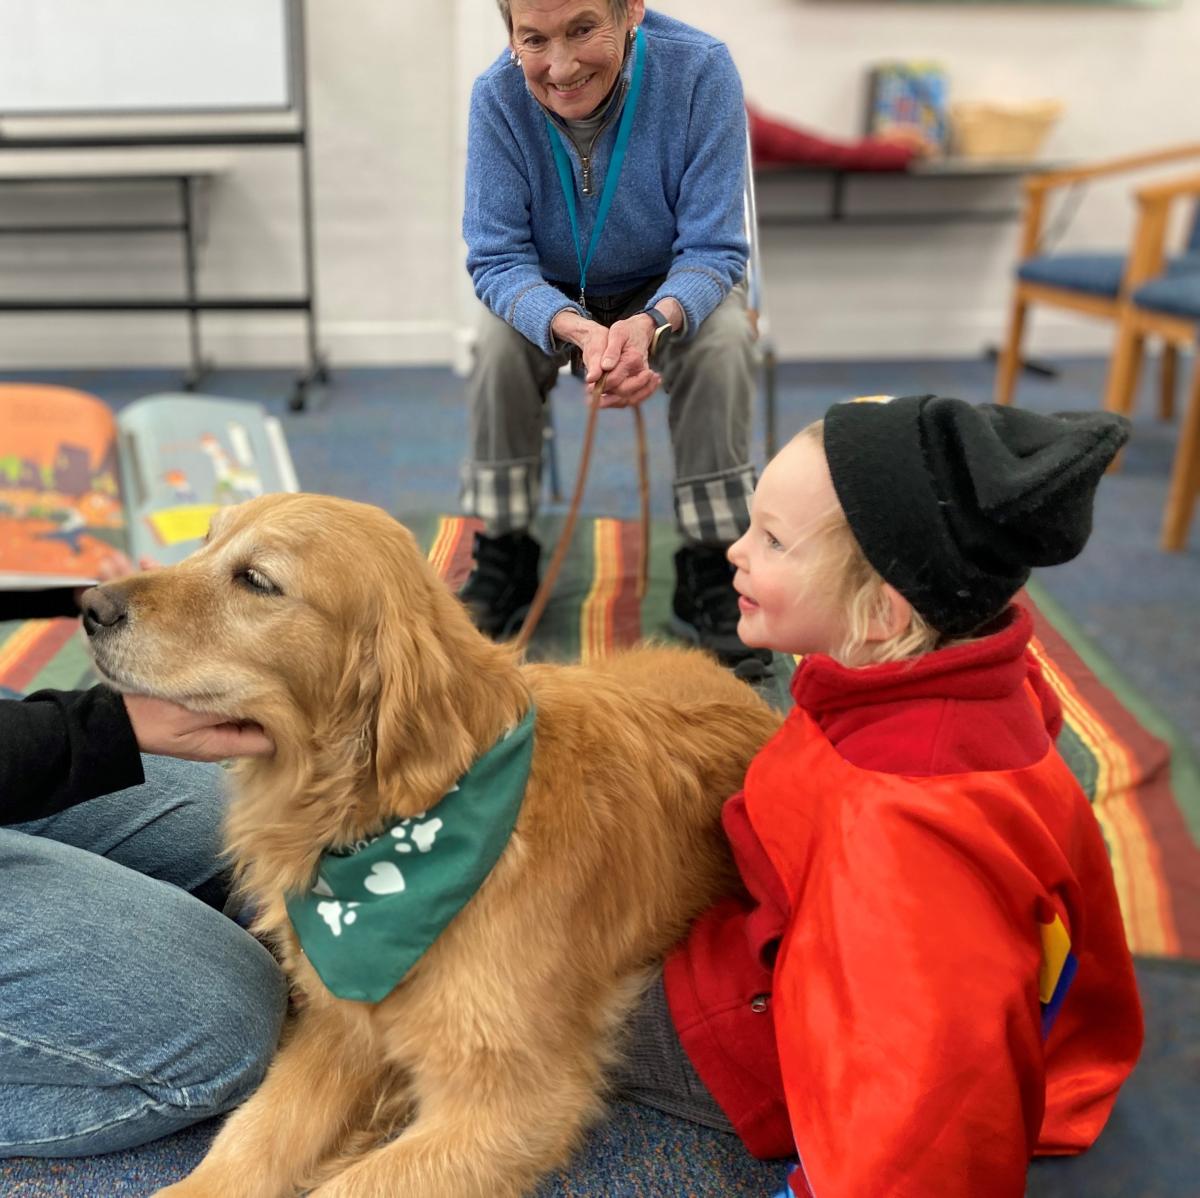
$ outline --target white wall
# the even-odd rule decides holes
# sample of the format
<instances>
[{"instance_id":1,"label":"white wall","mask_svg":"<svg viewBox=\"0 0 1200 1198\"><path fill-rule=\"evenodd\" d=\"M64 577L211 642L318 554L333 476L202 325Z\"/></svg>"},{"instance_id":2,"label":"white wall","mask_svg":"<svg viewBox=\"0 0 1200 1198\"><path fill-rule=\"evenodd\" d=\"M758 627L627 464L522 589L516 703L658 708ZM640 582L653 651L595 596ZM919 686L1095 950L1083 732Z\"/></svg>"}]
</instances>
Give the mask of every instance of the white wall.
<instances>
[{"instance_id":1,"label":"white wall","mask_svg":"<svg viewBox=\"0 0 1200 1198\"><path fill-rule=\"evenodd\" d=\"M453 342L457 249L462 186L454 149L457 103L454 5L439 0L307 0L321 338L334 363L449 361ZM239 166L206 197L207 237L202 254L201 290L210 294L295 292L299 288L297 155L290 149L237 151ZM176 239L82 238L32 240L0 237L0 295L181 294L179 251ZM126 316L0 315L0 367L180 363L187 352L183 315ZM294 315L205 316L205 348L223 363L296 364L304 353L301 323ZM0 222L90 216L126 219L169 211L170 193L152 197L124 185L111 195L31 197L0 186ZM493 8L476 0L498 39L504 28ZM45 125L7 121L5 131L42 130Z\"/></svg>"},{"instance_id":2,"label":"white wall","mask_svg":"<svg viewBox=\"0 0 1200 1198\"><path fill-rule=\"evenodd\" d=\"M1173 8L1157 10L1060 5L859 3L852 0L657 0L658 7L724 38L741 70L748 98L769 111L828 135L851 137L859 133L868 64L890 58L934 59L948 70L952 99L1062 99L1067 110L1042 151L1046 158L1072 160L1109 156L1185 141L1200 142L1200 98L1196 85L1200 48L1200 1L1182 0ZM972 353L998 340L1005 325L1018 225L973 223L906 227L766 228L762 239L767 306L784 356L833 357ZM1118 184L1091 188L1059 248L1121 246L1133 229L1129 177ZM1029 345L1036 351L1108 350L1111 332L1103 325L1042 309L1034 314ZM1018 194L1017 187L972 188L972 203L1001 204ZM968 194L947 184L941 203ZM904 181L905 196L933 184Z\"/></svg>"},{"instance_id":3,"label":"white wall","mask_svg":"<svg viewBox=\"0 0 1200 1198\"><path fill-rule=\"evenodd\" d=\"M451 362L474 310L459 239L466 95L472 78L503 44L503 26L491 0L308 0L322 342L336 363ZM947 65L958 98L1059 96L1068 110L1045 150L1050 158L1083 159L1200 137L1194 66L1200 59L1200 0L1159 11L1075 6L872 3L837 0L657 0L658 7L724 37L742 71L748 96L769 111L835 137L857 134L868 64L890 57L937 58ZM972 353L1000 336L1017 229L1015 224L765 230L763 242L767 305L784 356L867 356ZM209 194L201 286L211 293L279 291L298 285L295 160L288 150L239 152L237 169ZM178 249L170 240L0 238L0 295L170 293L178 290ZM182 316L0 315L0 368L177 363L187 345ZM298 320L259 315L205 317L206 347L224 363L295 363L303 350ZM132 220L153 210L145 196L126 186L106 199L0 191L0 221L103 214ZM1098 188L1081 209L1063 245L1120 244L1129 233L1130 204L1123 188ZM1048 313L1035 318L1032 345L1043 350L1104 350L1109 339L1102 327ZM1010 192L983 190L972 202L1005 202Z\"/></svg>"}]
</instances>

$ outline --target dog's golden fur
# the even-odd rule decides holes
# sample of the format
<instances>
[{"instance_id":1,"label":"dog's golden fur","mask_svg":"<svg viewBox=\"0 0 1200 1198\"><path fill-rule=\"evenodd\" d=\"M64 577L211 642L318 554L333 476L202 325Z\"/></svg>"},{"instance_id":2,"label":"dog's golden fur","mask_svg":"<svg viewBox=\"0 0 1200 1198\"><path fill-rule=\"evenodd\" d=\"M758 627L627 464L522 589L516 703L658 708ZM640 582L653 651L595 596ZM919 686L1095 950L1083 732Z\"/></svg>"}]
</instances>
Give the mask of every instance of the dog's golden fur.
<instances>
[{"instance_id":1,"label":"dog's golden fur","mask_svg":"<svg viewBox=\"0 0 1200 1198\"><path fill-rule=\"evenodd\" d=\"M779 720L748 688L697 651L641 648L592 666L530 665L479 635L404 528L376 509L328 497L268 496L222 514L206 546L179 565L106 586L127 617L93 636L96 663L115 684L264 725L278 752L238 766L226 838L241 884L259 909L257 931L273 940L304 1003L260 1089L228 1122L193 1175L159 1193L176 1198L284 1198L309 1189L325 1198L506 1198L528 1193L544 1173L565 1162L601 1103L605 1066L647 966L663 955L693 916L731 884L731 866L719 827L719 809ZM284 893L309 886L320 852L378 832L383 823L428 809L533 701L538 706L532 774L514 835L490 877L402 983L379 1005L332 997L296 946L284 905Z\"/></svg>"}]
</instances>

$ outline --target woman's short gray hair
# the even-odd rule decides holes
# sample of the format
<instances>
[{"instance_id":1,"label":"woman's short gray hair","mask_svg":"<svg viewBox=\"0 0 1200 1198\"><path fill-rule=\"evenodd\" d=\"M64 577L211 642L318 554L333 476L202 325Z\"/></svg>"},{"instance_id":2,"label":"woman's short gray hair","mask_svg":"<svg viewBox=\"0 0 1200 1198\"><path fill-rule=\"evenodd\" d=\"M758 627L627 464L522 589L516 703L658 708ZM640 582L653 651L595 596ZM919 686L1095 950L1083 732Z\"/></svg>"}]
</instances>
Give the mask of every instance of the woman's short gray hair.
<instances>
[{"instance_id":1,"label":"woman's short gray hair","mask_svg":"<svg viewBox=\"0 0 1200 1198\"><path fill-rule=\"evenodd\" d=\"M628 10L627 0L604 0L612 16L618 24L625 20ZM511 0L497 0L498 6L510 35L513 31L513 26L511 6Z\"/></svg>"}]
</instances>

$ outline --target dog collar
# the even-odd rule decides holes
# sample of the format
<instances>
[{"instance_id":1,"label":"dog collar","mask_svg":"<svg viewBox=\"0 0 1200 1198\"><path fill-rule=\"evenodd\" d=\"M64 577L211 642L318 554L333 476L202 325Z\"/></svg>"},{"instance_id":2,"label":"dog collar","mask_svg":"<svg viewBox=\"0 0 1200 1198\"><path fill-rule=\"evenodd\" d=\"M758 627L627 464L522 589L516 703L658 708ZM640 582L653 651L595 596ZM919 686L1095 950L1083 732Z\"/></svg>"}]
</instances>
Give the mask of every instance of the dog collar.
<instances>
[{"instance_id":1,"label":"dog collar","mask_svg":"<svg viewBox=\"0 0 1200 1198\"><path fill-rule=\"evenodd\" d=\"M302 949L324 984L338 998L379 1003L400 982L485 881L509 841L524 795L532 761L535 709L531 706L524 718L471 766L445 796L427 812L401 819L374 837L323 853L314 883L307 892L286 897L287 912Z\"/></svg>"}]
</instances>

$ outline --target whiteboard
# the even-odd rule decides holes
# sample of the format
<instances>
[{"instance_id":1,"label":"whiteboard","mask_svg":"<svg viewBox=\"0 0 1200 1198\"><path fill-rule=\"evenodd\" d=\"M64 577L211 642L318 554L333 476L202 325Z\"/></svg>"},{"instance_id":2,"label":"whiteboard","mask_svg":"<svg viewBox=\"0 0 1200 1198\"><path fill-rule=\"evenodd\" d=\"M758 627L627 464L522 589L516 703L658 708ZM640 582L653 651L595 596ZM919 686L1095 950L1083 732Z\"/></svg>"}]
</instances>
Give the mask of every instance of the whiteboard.
<instances>
[{"instance_id":1,"label":"whiteboard","mask_svg":"<svg viewBox=\"0 0 1200 1198\"><path fill-rule=\"evenodd\" d=\"M98 114L277 110L291 107L288 0L0 0L0 115Z\"/></svg>"}]
</instances>

